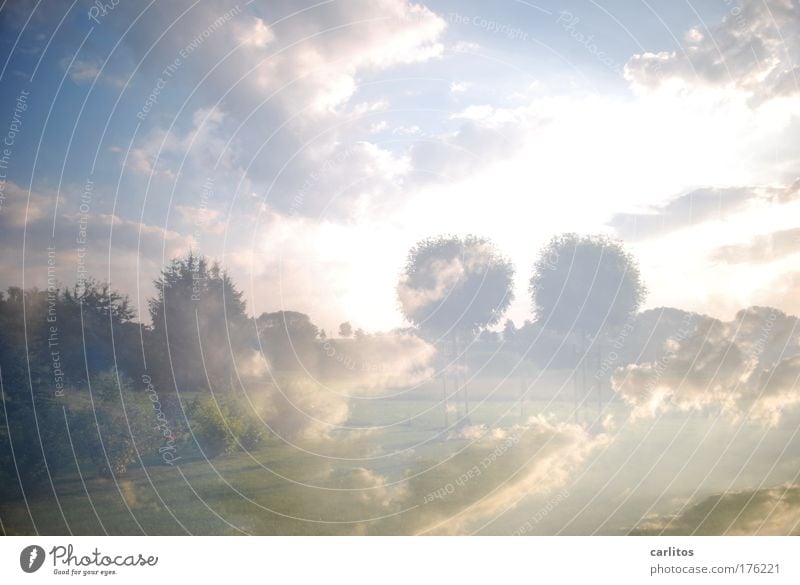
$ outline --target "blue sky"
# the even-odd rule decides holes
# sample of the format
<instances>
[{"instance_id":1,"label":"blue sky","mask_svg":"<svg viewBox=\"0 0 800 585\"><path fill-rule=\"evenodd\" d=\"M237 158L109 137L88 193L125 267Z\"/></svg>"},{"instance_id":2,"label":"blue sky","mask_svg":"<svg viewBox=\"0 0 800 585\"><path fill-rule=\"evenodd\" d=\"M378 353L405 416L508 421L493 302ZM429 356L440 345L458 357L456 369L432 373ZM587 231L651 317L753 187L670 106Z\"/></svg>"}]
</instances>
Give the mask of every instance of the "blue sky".
<instances>
[{"instance_id":1,"label":"blue sky","mask_svg":"<svg viewBox=\"0 0 800 585\"><path fill-rule=\"evenodd\" d=\"M637 257L650 290L649 306L672 305L725 317L750 304L770 304L796 314L798 306L798 200L798 2L785 0L739 4L725 0L689 2L402 2L121 2L90 20L91 2L2 5L0 123L6 137L22 92L29 92L12 145L0 215L3 242L0 275L5 285L44 286L48 246L56 246L59 279L72 284L79 260L75 239L83 201L88 233L86 269L131 295L141 312L160 265L191 248L222 260L243 288L252 311L297 309L329 329L345 319L370 330L403 325L393 290L407 250L418 239L439 233L476 233L490 237L517 265L518 281L510 316L519 321L531 317L526 281L539 247L559 231L601 232L622 238Z\"/></svg>"}]
</instances>

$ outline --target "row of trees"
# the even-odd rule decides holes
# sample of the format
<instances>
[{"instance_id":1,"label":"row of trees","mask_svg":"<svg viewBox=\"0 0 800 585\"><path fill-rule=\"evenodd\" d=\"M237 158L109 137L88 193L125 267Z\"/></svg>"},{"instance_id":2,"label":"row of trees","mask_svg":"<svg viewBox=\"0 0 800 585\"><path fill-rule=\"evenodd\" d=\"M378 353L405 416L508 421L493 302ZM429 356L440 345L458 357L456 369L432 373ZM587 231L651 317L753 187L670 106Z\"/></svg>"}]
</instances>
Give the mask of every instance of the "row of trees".
<instances>
[{"instance_id":1,"label":"row of trees","mask_svg":"<svg viewBox=\"0 0 800 585\"><path fill-rule=\"evenodd\" d=\"M469 423L469 400L467 378L467 349L476 337L498 323L514 298L513 287L514 268L509 260L501 255L488 239L477 237L442 236L420 242L410 251L405 270L398 285L398 297L404 316L421 331L438 343L443 360L442 373L443 399L447 426L448 374L464 401L464 415L458 420L462 424ZM611 334L637 313L647 294L635 260L619 243L604 236L582 236L575 234L563 234L552 239L540 254L529 282L536 319L540 327L572 339L575 345L574 351L585 358L602 337ZM585 391L588 359L579 359L580 368L575 377L577 402L579 378L581 388ZM516 332L513 322L507 322L502 335L510 342Z\"/></svg>"},{"instance_id":2,"label":"row of trees","mask_svg":"<svg viewBox=\"0 0 800 585\"><path fill-rule=\"evenodd\" d=\"M18 493L18 487L47 486L47 478L83 463L107 474L123 473L132 464L171 463L199 452L208 457L257 445L268 436L262 421L242 399L243 356L262 354L270 365L270 380L281 373L331 374L336 360L324 359L325 334L303 312L281 311L248 317L242 293L220 266L192 253L168 264L155 282L157 292L147 303L151 324L137 322L129 299L103 284L89 280L81 287L26 291L13 287L0 296L0 378L3 408L0 428L0 489ZM514 269L488 239L471 236L464 238L448 236L423 241L412 249L397 289L401 310L418 333L439 346L446 403L448 376L465 402L463 422L468 420L467 347L478 336L499 323L513 298ZM637 311L645 293L634 260L616 243L605 238L567 235L554 239L543 252L530 281L538 326L589 343ZM367 334L343 322L338 332L341 338L362 338ZM521 331L508 324L503 333L506 343Z\"/></svg>"},{"instance_id":3,"label":"row of trees","mask_svg":"<svg viewBox=\"0 0 800 585\"><path fill-rule=\"evenodd\" d=\"M442 236L422 241L411 249L398 288L398 298L405 317L422 331L441 337L471 337L498 323L514 298L513 286L514 268L510 261L499 253L489 239L473 236ZM563 234L552 239L541 252L529 282L530 290L537 321L556 331L594 337L613 329L638 311L647 294L636 261L619 243L604 236L582 236L575 234Z\"/></svg>"},{"instance_id":4,"label":"row of trees","mask_svg":"<svg viewBox=\"0 0 800 585\"><path fill-rule=\"evenodd\" d=\"M199 454L209 458L241 447L253 448L268 436L263 424L235 390L240 357L263 349L269 361L284 370L298 370L317 348L318 330L304 314L289 312L267 313L254 320L247 317L241 292L220 266L192 253L172 261L156 279L156 295L148 301L151 325L137 322L129 299L104 284L88 279L82 287L21 290L15 286L0 294L0 380L2 395L0 418L0 491L4 497L22 496L22 491L46 487L58 473L93 470L106 475L123 473L132 465L173 463Z\"/></svg>"}]
</instances>

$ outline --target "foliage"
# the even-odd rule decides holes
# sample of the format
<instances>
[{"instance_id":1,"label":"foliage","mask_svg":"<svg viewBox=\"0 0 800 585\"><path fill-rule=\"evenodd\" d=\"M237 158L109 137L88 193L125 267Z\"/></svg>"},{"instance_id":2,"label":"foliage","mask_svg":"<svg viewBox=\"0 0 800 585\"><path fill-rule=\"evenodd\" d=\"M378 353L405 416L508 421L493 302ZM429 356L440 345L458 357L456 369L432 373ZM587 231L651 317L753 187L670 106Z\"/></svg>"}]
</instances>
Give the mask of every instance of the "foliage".
<instances>
[{"instance_id":1,"label":"foliage","mask_svg":"<svg viewBox=\"0 0 800 585\"><path fill-rule=\"evenodd\" d=\"M311 321L308 315L293 311L280 311L269 313L264 313L255 321L262 349L273 369L279 371L317 371L320 355L320 348L317 340L320 335L320 330Z\"/></svg>"},{"instance_id":2,"label":"foliage","mask_svg":"<svg viewBox=\"0 0 800 585\"><path fill-rule=\"evenodd\" d=\"M604 330L621 324L630 316L636 313L643 302L646 294L635 259L617 242L603 236L582 236L575 234L563 234L552 239L540 254L530 281L530 288L538 322L551 329L565 333L574 331L594 337Z\"/></svg>"},{"instance_id":3,"label":"foliage","mask_svg":"<svg viewBox=\"0 0 800 585\"><path fill-rule=\"evenodd\" d=\"M483 328L498 323L513 298L512 285L514 270L509 260L503 258L489 240L471 235L463 239L456 236L441 236L421 241L409 251L407 263L397 289L401 309L408 320L422 329L431 331L438 335L449 334L473 334Z\"/></svg>"},{"instance_id":4,"label":"foliage","mask_svg":"<svg viewBox=\"0 0 800 585\"><path fill-rule=\"evenodd\" d=\"M89 382L90 400L75 408L69 417L70 432L78 455L90 459L101 475L112 476L124 474L139 457L155 453L162 435L155 429L156 421L152 408L142 393L135 393L129 380L113 371L107 371L93 376Z\"/></svg>"},{"instance_id":5,"label":"foliage","mask_svg":"<svg viewBox=\"0 0 800 585\"><path fill-rule=\"evenodd\" d=\"M252 344L248 342L245 309L242 292L238 290L230 277L215 263L210 266L206 258L190 253L185 257L174 259L155 282L157 293L148 303L153 326L151 351L148 360L160 372L159 383L165 387L174 385L178 391L195 391L208 388L210 382L214 387L229 386L235 371L235 355L243 348Z\"/></svg>"},{"instance_id":6,"label":"foliage","mask_svg":"<svg viewBox=\"0 0 800 585\"><path fill-rule=\"evenodd\" d=\"M219 455L233 453L240 445L246 449L251 449L257 446L264 438L263 424L251 412L247 411L243 405L228 401L220 401L210 396L197 399L191 407L191 416L190 425L195 438L206 457L215 457Z\"/></svg>"}]
</instances>

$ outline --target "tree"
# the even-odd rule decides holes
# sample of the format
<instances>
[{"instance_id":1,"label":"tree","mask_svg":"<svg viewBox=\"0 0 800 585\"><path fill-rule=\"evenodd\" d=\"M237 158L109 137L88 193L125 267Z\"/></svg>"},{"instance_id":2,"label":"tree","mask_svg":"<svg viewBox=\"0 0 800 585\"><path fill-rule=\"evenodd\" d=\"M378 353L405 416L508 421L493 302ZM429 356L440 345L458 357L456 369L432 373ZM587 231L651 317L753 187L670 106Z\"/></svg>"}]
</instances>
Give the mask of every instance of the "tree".
<instances>
[{"instance_id":1,"label":"tree","mask_svg":"<svg viewBox=\"0 0 800 585\"><path fill-rule=\"evenodd\" d=\"M512 319L507 319L505 323L503 328L502 335L503 341L508 342L512 342L515 340L517 331L514 323Z\"/></svg>"},{"instance_id":2,"label":"tree","mask_svg":"<svg viewBox=\"0 0 800 585\"><path fill-rule=\"evenodd\" d=\"M152 455L158 451L158 435L152 431L153 423L153 412L152 405L143 394L134 392L132 384L125 376L114 371L108 371L93 375L89 383L92 395L91 401L71 409L68 422L78 455L89 458L102 475L113 477L127 472L129 466L137 461L139 455Z\"/></svg>"},{"instance_id":3,"label":"tree","mask_svg":"<svg viewBox=\"0 0 800 585\"><path fill-rule=\"evenodd\" d=\"M133 338L138 343L138 326L132 322L133 314L126 297L91 279L87 279L83 286L67 289L50 282L47 290L9 288L7 296L0 294L0 391L3 403L0 418L0 492L15 491L17 486L27 491L45 486L44 478L72 466L73 460L65 414L80 416L88 395L86 382L103 371L133 369L137 352L124 349L134 347ZM76 442L80 442L79 435L97 427L93 418L91 428L81 420L75 429ZM102 422L108 410L102 408L98 418ZM113 423L110 427L119 433L122 427Z\"/></svg>"},{"instance_id":4,"label":"tree","mask_svg":"<svg viewBox=\"0 0 800 585\"><path fill-rule=\"evenodd\" d=\"M127 297L111 289L109 285L87 278L82 285L57 292L53 324L57 327L59 344L52 349L58 351L66 373L71 381L77 384L84 384L89 376L116 368L129 371L133 374L141 368L141 347L138 325L133 322L134 312Z\"/></svg>"},{"instance_id":5,"label":"tree","mask_svg":"<svg viewBox=\"0 0 800 585\"><path fill-rule=\"evenodd\" d=\"M236 450L237 440L228 409L214 401L212 397L205 397L192 404L190 424L194 437L206 457L212 458L222 454L229 454Z\"/></svg>"},{"instance_id":6,"label":"tree","mask_svg":"<svg viewBox=\"0 0 800 585\"><path fill-rule=\"evenodd\" d=\"M500 341L500 335L498 332L486 329L480 333L480 339L485 342L492 343L496 343Z\"/></svg>"},{"instance_id":7,"label":"tree","mask_svg":"<svg viewBox=\"0 0 800 585\"><path fill-rule=\"evenodd\" d=\"M405 270L396 289L402 312L409 321L438 340L449 339L454 358L460 354L466 367L466 345L480 330L497 323L513 299L512 285L514 270L509 260L503 258L488 239L470 235L462 239L456 236L441 236L421 241L410 250ZM464 422L468 420L469 409L467 386L463 383L465 410ZM445 391L445 409L447 396Z\"/></svg>"},{"instance_id":8,"label":"tree","mask_svg":"<svg viewBox=\"0 0 800 585\"><path fill-rule=\"evenodd\" d=\"M220 455L232 453L239 447L249 450L255 448L264 438L265 434L263 424L247 405L227 397L224 401L219 401L210 396L195 399L190 408L191 415L190 426L194 437L205 456L211 458Z\"/></svg>"},{"instance_id":9,"label":"tree","mask_svg":"<svg viewBox=\"0 0 800 585\"><path fill-rule=\"evenodd\" d=\"M258 333L261 343L262 350L273 368L279 371L299 371L316 370L319 356L319 345L317 341L321 331L313 323L308 315L294 311L279 311L270 313L263 313L257 318L256 323Z\"/></svg>"},{"instance_id":10,"label":"tree","mask_svg":"<svg viewBox=\"0 0 800 585\"><path fill-rule=\"evenodd\" d=\"M215 263L210 265L206 259L190 252L186 257L173 259L155 282L157 294L148 301L153 325L154 349L148 359L162 374L159 378L162 385L173 382L178 390L195 390L207 387L209 382L222 386L231 384L237 355L247 345L245 303L231 278Z\"/></svg>"},{"instance_id":11,"label":"tree","mask_svg":"<svg viewBox=\"0 0 800 585\"><path fill-rule=\"evenodd\" d=\"M340 337L347 338L351 337L353 333L352 325L348 322L344 322L340 324L338 333Z\"/></svg>"},{"instance_id":12,"label":"tree","mask_svg":"<svg viewBox=\"0 0 800 585\"><path fill-rule=\"evenodd\" d=\"M422 329L427 329L440 336L455 333L464 335L477 333L480 329L497 323L513 299L511 287L514 271L511 262L501 256L489 240L471 235L463 239L455 236L442 236L421 241L409 251L406 267L397 289L402 311L408 320Z\"/></svg>"},{"instance_id":13,"label":"tree","mask_svg":"<svg viewBox=\"0 0 800 585\"><path fill-rule=\"evenodd\" d=\"M644 300L646 293L636 261L619 243L604 236L580 236L576 234L563 234L552 239L542 251L534 269L530 284L537 319L550 328L563 333L568 333L576 330L593 337L612 326L623 322L631 315L636 313Z\"/></svg>"},{"instance_id":14,"label":"tree","mask_svg":"<svg viewBox=\"0 0 800 585\"><path fill-rule=\"evenodd\" d=\"M583 236L571 233L555 236L541 252L530 281L530 288L537 320L545 327L563 334L577 337L581 354L585 352L587 339L593 343L601 333L621 325L630 317L636 314L644 300L646 293L636 261L620 243L602 235ZM586 360L582 358L582 376L585 391Z\"/></svg>"}]
</instances>

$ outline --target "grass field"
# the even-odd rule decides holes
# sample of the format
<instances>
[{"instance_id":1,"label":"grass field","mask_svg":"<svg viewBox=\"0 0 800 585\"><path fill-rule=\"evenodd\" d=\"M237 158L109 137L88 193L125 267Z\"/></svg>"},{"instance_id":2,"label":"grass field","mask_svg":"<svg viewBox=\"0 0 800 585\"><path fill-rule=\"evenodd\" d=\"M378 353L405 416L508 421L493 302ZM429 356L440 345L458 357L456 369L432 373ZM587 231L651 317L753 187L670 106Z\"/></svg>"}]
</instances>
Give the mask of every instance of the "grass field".
<instances>
[{"instance_id":1,"label":"grass field","mask_svg":"<svg viewBox=\"0 0 800 585\"><path fill-rule=\"evenodd\" d=\"M349 427L383 427L378 430L339 431L327 440L293 447L272 438L254 452L241 452L206 460L188 445L182 445L180 465L140 465L114 480L97 476L88 466L53 478L53 491L49 484L23 501L0 502L0 519L7 534L383 534L418 532L433 509L425 496L456 479L455 467L440 464L469 446L468 440L443 433L443 410L435 401L397 399L385 400L353 400ZM637 525L645 515L667 514L689 498L698 499L726 489L777 485L792 480L797 472L800 441L794 433L800 422L797 418L771 429L694 417L674 417L628 423L625 408L616 402L605 406L604 415L611 417L603 442L557 488L541 491L532 488L530 497L479 524L480 532L492 534L515 533L527 522L525 532L536 534L625 534ZM475 400L470 423L491 428L510 428L531 416L546 413L553 421L573 421L573 402L528 401L522 409L513 401ZM453 503L434 502L436 515L450 514L481 499L515 471L498 466L487 471L496 475L492 483L476 487L474 498ZM595 417L595 404L585 409L584 418Z\"/></svg>"}]
</instances>

